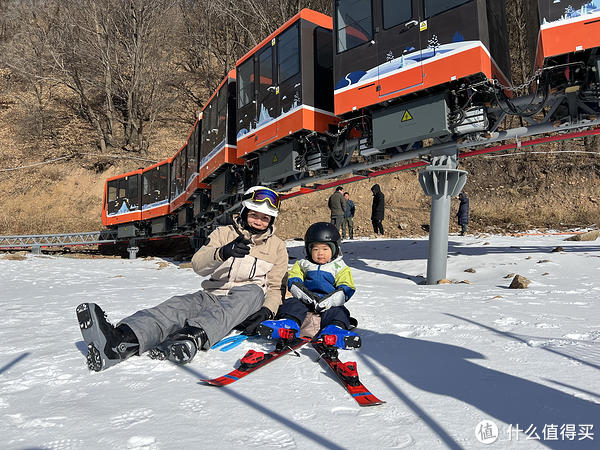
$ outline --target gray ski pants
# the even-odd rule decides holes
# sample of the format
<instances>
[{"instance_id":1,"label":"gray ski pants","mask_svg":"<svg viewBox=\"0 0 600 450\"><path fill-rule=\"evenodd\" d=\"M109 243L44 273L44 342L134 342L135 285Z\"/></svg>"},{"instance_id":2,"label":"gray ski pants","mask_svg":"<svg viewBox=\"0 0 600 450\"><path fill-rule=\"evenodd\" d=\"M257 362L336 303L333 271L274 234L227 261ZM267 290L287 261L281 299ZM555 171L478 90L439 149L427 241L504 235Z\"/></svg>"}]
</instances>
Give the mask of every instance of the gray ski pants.
<instances>
[{"instance_id":1,"label":"gray ski pants","mask_svg":"<svg viewBox=\"0 0 600 450\"><path fill-rule=\"evenodd\" d=\"M151 349L161 343L171 334L188 325L203 328L209 340L202 348L207 349L228 334L233 328L262 307L264 300L264 293L259 286L252 284L237 286L231 289L227 295L218 296L202 290L191 294L175 296L152 308L141 310L124 319L120 323L128 325L137 337L140 345L139 354Z\"/></svg>"}]
</instances>

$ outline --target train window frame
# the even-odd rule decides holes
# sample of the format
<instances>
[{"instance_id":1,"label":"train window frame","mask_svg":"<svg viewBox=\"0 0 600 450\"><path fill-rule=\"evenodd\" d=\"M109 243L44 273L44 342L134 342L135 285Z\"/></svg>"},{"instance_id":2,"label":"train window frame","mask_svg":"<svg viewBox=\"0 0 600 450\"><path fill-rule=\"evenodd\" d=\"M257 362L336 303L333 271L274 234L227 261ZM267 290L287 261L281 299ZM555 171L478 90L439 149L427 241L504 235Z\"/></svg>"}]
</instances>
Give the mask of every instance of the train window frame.
<instances>
[{"instance_id":1,"label":"train window frame","mask_svg":"<svg viewBox=\"0 0 600 450\"><path fill-rule=\"evenodd\" d=\"M218 95L215 95L208 105L209 113L209 128L211 132L213 129L217 128L218 120L217 96Z\"/></svg>"},{"instance_id":2,"label":"train window frame","mask_svg":"<svg viewBox=\"0 0 600 450\"><path fill-rule=\"evenodd\" d=\"M409 22L413 17L413 8L412 1L404 2L410 9L408 17L392 24L386 24L386 18L389 17L388 10L387 8L393 7L397 7L398 3L397 0L381 0L382 24L384 29L387 30L391 29L399 25Z\"/></svg>"},{"instance_id":3,"label":"train window frame","mask_svg":"<svg viewBox=\"0 0 600 450\"><path fill-rule=\"evenodd\" d=\"M224 83L218 91L216 98L217 98L217 102L216 107L218 115L224 111L227 112L227 83ZM220 117L219 116L216 123L220 123Z\"/></svg>"},{"instance_id":4,"label":"train window frame","mask_svg":"<svg viewBox=\"0 0 600 450\"><path fill-rule=\"evenodd\" d=\"M300 72L301 68L300 59L300 35L298 23L295 23L279 35L277 43L277 55L278 77L278 85L291 78ZM285 48L282 44L282 38L294 34L295 34L294 39L289 41L295 43L294 51L288 53L288 57L282 58L283 51ZM295 65L295 71L288 71L284 76L282 73L282 67L285 67L284 63L292 60Z\"/></svg>"},{"instance_id":5,"label":"train window frame","mask_svg":"<svg viewBox=\"0 0 600 450\"><path fill-rule=\"evenodd\" d=\"M202 140L201 149L201 158L205 156L213 149L208 147L207 148L207 143L210 143L211 119L211 112L210 103L205 106L203 110L203 115L201 135L201 142Z\"/></svg>"},{"instance_id":6,"label":"train window frame","mask_svg":"<svg viewBox=\"0 0 600 450\"><path fill-rule=\"evenodd\" d=\"M217 118L216 123L217 133L218 137L221 137L221 134L225 133L227 123L228 103L228 84L226 81L221 87L218 92L216 98L216 112Z\"/></svg>"},{"instance_id":7,"label":"train window frame","mask_svg":"<svg viewBox=\"0 0 600 450\"><path fill-rule=\"evenodd\" d=\"M315 44L314 49L315 60L315 64L318 68L326 70L332 70L334 65L333 58L329 57L333 52L333 45L331 45L331 54L326 53L324 48L319 48L317 45L318 40L317 35L319 33L328 32L330 33L332 31L322 27L316 27L314 30L314 40ZM324 59L325 64L322 64Z\"/></svg>"},{"instance_id":8,"label":"train window frame","mask_svg":"<svg viewBox=\"0 0 600 450\"><path fill-rule=\"evenodd\" d=\"M423 10L424 18L427 19L446 12L450 10L458 7L475 0L452 0L455 4L448 6L448 4L440 5L441 9L432 13L428 13L428 3L439 2L448 3L449 0L423 0Z\"/></svg>"},{"instance_id":9,"label":"train window frame","mask_svg":"<svg viewBox=\"0 0 600 450\"><path fill-rule=\"evenodd\" d=\"M164 163L144 172L142 178L142 204L145 206L169 200L169 180L168 176L169 172L169 163Z\"/></svg>"},{"instance_id":10,"label":"train window frame","mask_svg":"<svg viewBox=\"0 0 600 450\"><path fill-rule=\"evenodd\" d=\"M268 92L269 87L274 87L273 82L274 71L273 68L274 48L272 45L268 45L268 46L261 50L258 55L258 69L258 77L257 92L261 93ZM267 84L262 85L263 66L266 67L270 66L270 83L267 87ZM269 61L271 65L263 64L262 56L268 52L270 53ZM262 86L266 86L265 90Z\"/></svg>"},{"instance_id":11,"label":"train window frame","mask_svg":"<svg viewBox=\"0 0 600 450\"><path fill-rule=\"evenodd\" d=\"M359 23L364 20L370 19L370 30L362 30L370 32L364 41L358 42L351 46L346 45L345 49L340 49L340 32L343 28L340 28L340 19L339 6L342 1L351 1L349 0L336 0L334 12L335 30L336 52L337 54L341 54L370 42L373 40L375 31L374 28L374 23L373 4L372 0L353 0L354 3L363 2L368 3L370 13L369 16L362 19L358 22L354 21L353 24ZM351 25L344 23L343 31Z\"/></svg>"},{"instance_id":12,"label":"train window frame","mask_svg":"<svg viewBox=\"0 0 600 450\"><path fill-rule=\"evenodd\" d=\"M139 193L139 182L137 174L136 176L131 176L126 178L127 185L126 188L126 194L125 198L127 199L129 206L130 211L133 211L139 209L138 199Z\"/></svg>"},{"instance_id":13,"label":"train window frame","mask_svg":"<svg viewBox=\"0 0 600 450\"><path fill-rule=\"evenodd\" d=\"M237 72L237 80L238 108L243 108L255 100L255 88L254 84L255 78L255 74L254 55L239 65Z\"/></svg>"},{"instance_id":14,"label":"train window frame","mask_svg":"<svg viewBox=\"0 0 600 450\"><path fill-rule=\"evenodd\" d=\"M119 180L112 180L107 182L107 204L111 204L109 203L112 202L116 201L119 197L118 198L119 186Z\"/></svg>"}]
</instances>

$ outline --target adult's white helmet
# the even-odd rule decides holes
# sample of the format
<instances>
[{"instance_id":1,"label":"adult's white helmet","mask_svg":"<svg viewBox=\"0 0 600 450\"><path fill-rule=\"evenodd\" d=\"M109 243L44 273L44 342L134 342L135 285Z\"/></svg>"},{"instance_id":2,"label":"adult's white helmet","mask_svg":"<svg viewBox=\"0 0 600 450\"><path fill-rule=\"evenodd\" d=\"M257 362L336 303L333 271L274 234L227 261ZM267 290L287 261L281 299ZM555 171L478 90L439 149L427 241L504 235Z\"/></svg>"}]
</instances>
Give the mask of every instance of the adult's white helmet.
<instances>
[{"instance_id":1,"label":"adult's white helmet","mask_svg":"<svg viewBox=\"0 0 600 450\"><path fill-rule=\"evenodd\" d=\"M253 186L246 191L242 198L243 211L244 207L249 210L260 212L273 217L278 217L280 203L281 201L279 193L269 188L261 186Z\"/></svg>"}]
</instances>

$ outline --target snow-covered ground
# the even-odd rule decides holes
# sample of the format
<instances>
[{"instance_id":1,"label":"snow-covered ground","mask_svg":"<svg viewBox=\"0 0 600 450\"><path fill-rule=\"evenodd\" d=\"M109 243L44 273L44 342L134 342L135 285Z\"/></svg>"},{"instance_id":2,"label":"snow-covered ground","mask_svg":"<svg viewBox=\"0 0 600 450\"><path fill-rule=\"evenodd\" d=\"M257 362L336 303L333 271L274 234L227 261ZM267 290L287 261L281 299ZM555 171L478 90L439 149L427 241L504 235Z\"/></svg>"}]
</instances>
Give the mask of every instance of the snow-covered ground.
<instances>
[{"instance_id":1,"label":"snow-covered ground","mask_svg":"<svg viewBox=\"0 0 600 450\"><path fill-rule=\"evenodd\" d=\"M134 357L102 373L90 373L85 365L84 350L74 311L80 302L99 302L113 322L143 307L149 307L173 295L198 290L201 279L190 270L171 264L161 269L158 260L72 259L64 257L28 256L25 261L0 260L0 449L130 449L337 448L360 449L399 448L432 449L455 448L473 449L600 448L600 242L565 242L563 236L489 237L450 237L447 278L468 283L431 286L417 284L426 272L427 241L422 239L386 239L346 241L343 245L346 262L352 267L358 291L347 306L358 320L364 347L341 354L343 360L356 360L361 379L386 404L361 409L323 365L314 361L316 354L312 348L302 348L300 357L287 356L226 388L206 386L199 379L226 374L249 349L269 349L269 344L256 339L227 352L212 350L200 354L189 366L181 367L143 357ZM527 289L508 289L510 273L523 275L533 281ZM289 242L291 258L303 257L302 243ZM498 439L490 445L477 439L494 441L494 425L498 427ZM551 252L560 244L564 252Z\"/></svg>"}]
</instances>

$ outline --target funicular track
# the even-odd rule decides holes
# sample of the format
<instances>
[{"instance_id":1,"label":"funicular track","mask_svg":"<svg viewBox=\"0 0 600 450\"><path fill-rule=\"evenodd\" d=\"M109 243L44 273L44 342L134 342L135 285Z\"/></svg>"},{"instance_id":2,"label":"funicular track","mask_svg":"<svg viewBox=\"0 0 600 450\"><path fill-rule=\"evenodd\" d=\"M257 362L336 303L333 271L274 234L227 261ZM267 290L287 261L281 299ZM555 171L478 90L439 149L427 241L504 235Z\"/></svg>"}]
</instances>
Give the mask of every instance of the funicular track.
<instances>
[{"instance_id":1,"label":"funicular track","mask_svg":"<svg viewBox=\"0 0 600 450\"><path fill-rule=\"evenodd\" d=\"M454 142L436 145L395 155L387 159L362 163L355 163L322 176L306 178L285 185L279 188L283 193L300 186L298 190L282 195L284 200L332 188L339 185L365 180L400 171L414 169L427 166L430 162L424 159L437 152L449 147L456 147L459 152L459 159L497 152L520 149L565 140L600 135L600 119L580 124L568 124L560 126L538 125L523 127L502 131L484 141L458 143ZM67 248L121 243L126 246L132 258L138 250L135 243L144 239L127 240L118 238L117 230L104 230L91 232L11 236L0 236L0 251L28 250L37 255L43 249L63 247ZM161 241L189 237L184 232L157 237L145 238L150 241ZM223 215L216 217L205 226L214 226L226 214L235 211L240 205L236 204L225 211ZM524 140L524 138L546 134L551 131L555 134ZM348 174L353 174L343 179L328 181ZM373 170L378 167L394 165L380 170ZM501 141L509 141L498 145L491 145ZM410 160L416 161L405 163Z\"/></svg>"},{"instance_id":2,"label":"funicular track","mask_svg":"<svg viewBox=\"0 0 600 450\"><path fill-rule=\"evenodd\" d=\"M30 250L34 253L40 253L42 248L86 246L107 243L117 243L117 232L112 230L101 230L101 231L77 233L46 234L36 235L6 236L0 236L0 250L4 251L17 250Z\"/></svg>"}]
</instances>

